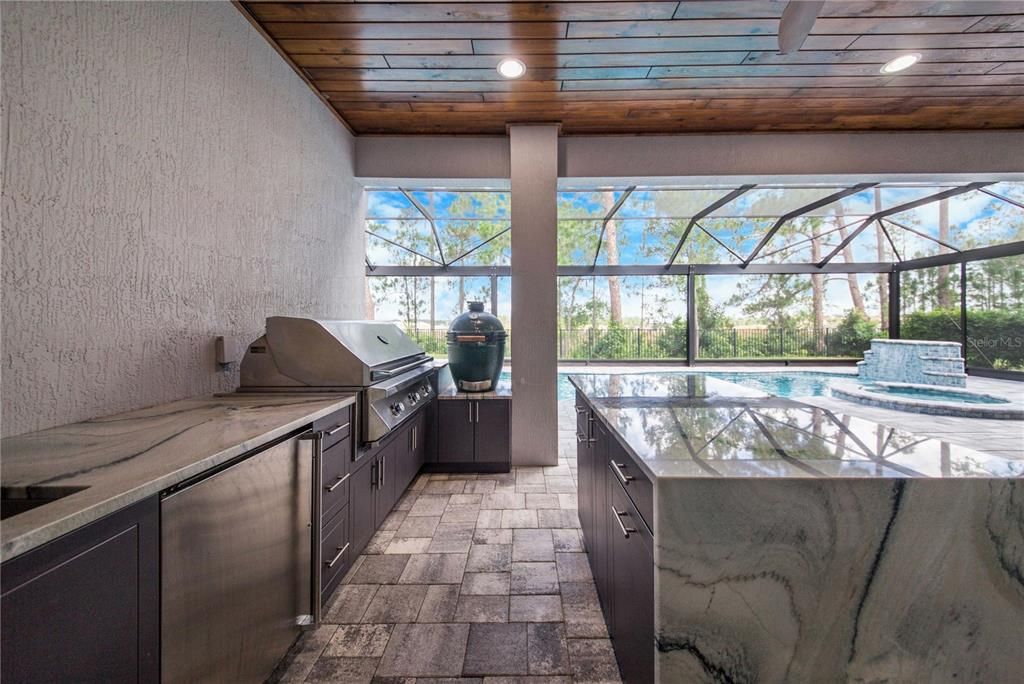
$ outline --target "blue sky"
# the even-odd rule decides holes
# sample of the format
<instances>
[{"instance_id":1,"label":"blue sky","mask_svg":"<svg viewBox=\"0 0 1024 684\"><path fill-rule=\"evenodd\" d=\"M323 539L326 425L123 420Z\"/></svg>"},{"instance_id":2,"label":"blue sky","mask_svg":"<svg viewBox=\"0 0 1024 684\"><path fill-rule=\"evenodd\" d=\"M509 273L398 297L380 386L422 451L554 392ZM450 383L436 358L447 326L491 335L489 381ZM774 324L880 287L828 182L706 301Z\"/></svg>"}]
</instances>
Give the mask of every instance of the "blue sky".
<instances>
[{"instance_id":1,"label":"blue sky","mask_svg":"<svg viewBox=\"0 0 1024 684\"><path fill-rule=\"evenodd\" d=\"M632 194L617 213L621 264L663 264L670 255L671 245L658 245L656 250L645 239L651 215L684 219L734 188L725 186L671 190L639 189ZM712 213L702 224L742 256L746 256L781 214L836 192L841 186L757 187ZM983 244L996 244L1008 238L997 230L985 230L983 223L1004 203L978 190L949 198L948 203L953 244L964 243L970 237ZM573 255L569 263L590 264L605 211L600 191L560 192L560 218L591 218L585 223L594 236L592 242ZM868 189L816 210L813 215L823 217L822 232L838 227L837 212L845 225L854 224L875 210L873 189ZM398 190L370 191L367 216L395 218L417 214L409 200ZM945 187L928 184L883 185L880 195L883 209L934 194ZM937 237L939 204L935 203L890 217L894 220ZM939 253L938 244L894 227L890 232L903 258ZM452 218L449 209L459 193L412 191L413 196L424 205L430 205L436 219ZM852 244L855 261L877 260L875 231L867 231ZM774 257L795 263L811 261L809 247L805 246ZM1024 195L1023 183L999 183L992 189L1013 198ZM765 247L763 255L786 246L788 239L780 234ZM821 238L823 254L840 242L838 232ZM508 192L501 193L504 203L494 219L508 220ZM718 248L717 260L725 264L736 261L726 250ZM735 216L747 218L738 229L724 231L725 222L734 223ZM430 235L430 225L424 221L418 227L425 239ZM624 192L616 189L611 195L611 202L619 200ZM436 250L425 246L430 256L437 258ZM606 253L602 253L597 263L606 263ZM437 222L443 238L444 220ZM382 232L387 235L389 222L384 222ZM378 250L370 257L385 258Z\"/></svg>"}]
</instances>

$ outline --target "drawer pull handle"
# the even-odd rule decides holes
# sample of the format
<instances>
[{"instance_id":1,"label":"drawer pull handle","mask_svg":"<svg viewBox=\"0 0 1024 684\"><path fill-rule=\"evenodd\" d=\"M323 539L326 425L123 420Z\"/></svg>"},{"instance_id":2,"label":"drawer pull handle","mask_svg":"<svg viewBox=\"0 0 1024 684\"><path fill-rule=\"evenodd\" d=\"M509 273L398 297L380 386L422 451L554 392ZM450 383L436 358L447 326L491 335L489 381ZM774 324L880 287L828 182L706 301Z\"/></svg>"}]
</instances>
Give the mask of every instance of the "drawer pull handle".
<instances>
[{"instance_id":1,"label":"drawer pull handle","mask_svg":"<svg viewBox=\"0 0 1024 684\"><path fill-rule=\"evenodd\" d=\"M577 442L580 443L587 442L588 440L587 436L577 433L576 436Z\"/></svg>"},{"instance_id":2,"label":"drawer pull handle","mask_svg":"<svg viewBox=\"0 0 1024 684\"><path fill-rule=\"evenodd\" d=\"M615 516L617 522L624 537L628 539L631 532L634 533L638 531L633 528L627 528L622 521L622 517L630 515L627 511L619 512L612 504L611 509Z\"/></svg>"},{"instance_id":3,"label":"drawer pull handle","mask_svg":"<svg viewBox=\"0 0 1024 684\"><path fill-rule=\"evenodd\" d=\"M333 435L340 431L349 427L351 422L346 422L345 424L339 425L334 428L330 430L326 431L326 435L329 436Z\"/></svg>"},{"instance_id":4,"label":"drawer pull handle","mask_svg":"<svg viewBox=\"0 0 1024 684\"><path fill-rule=\"evenodd\" d=\"M346 543L343 547L336 547L338 550L336 554L330 561L326 561L325 564L327 568L331 568L337 563L348 548L350 544Z\"/></svg>"},{"instance_id":5,"label":"drawer pull handle","mask_svg":"<svg viewBox=\"0 0 1024 684\"><path fill-rule=\"evenodd\" d=\"M574 406L577 415L581 414L586 413L587 409L586 407Z\"/></svg>"},{"instance_id":6,"label":"drawer pull handle","mask_svg":"<svg viewBox=\"0 0 1024 684\"><path fill-rule=\"evenodd\" d=\"M622 471L622 468L626 467L625 464L621 464L611 461L611 465L615 473L624 486L628 486L629 482L636 479L633 476L627 475Z\"/></svg>"},{"instance_id":7,"label":"drawer pull handle","mask_svg":"<svg viewBox=\"0 0 1024 684\"><path fill-rule=\"evenodd\" d=\"M336 480L336 482L329 486L325 487L327 492L332 492L349 478L351 474L347 474L342 477Z\"/></svg>"}]
</instances>

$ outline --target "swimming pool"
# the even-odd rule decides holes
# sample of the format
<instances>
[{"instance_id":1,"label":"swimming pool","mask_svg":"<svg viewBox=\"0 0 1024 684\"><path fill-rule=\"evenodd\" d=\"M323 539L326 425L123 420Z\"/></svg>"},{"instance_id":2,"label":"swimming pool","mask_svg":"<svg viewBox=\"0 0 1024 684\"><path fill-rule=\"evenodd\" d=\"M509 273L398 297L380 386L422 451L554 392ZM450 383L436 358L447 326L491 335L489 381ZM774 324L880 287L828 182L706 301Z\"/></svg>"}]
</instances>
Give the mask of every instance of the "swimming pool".
<instances>
[{"instance_id":1,"label":"swimming pool","mask_svg":"<svg viewBox=\"0 0 1024 684\"><path fill-rule=\"evenodd\" d=\"M837 378L852 377L846 374L805 371L777 372L729 372L695 370L691 371L663 371L667 374L677 374L702 373L712 377L766 392L781 397L830 396L829 382ZM568 380L569 374L587 374L588 370L582 370L558 374L558 400L573 400L575 392ZM507 382L510 378L509 371L504 371L500 377Z\"/></svg>"}]
</instances>

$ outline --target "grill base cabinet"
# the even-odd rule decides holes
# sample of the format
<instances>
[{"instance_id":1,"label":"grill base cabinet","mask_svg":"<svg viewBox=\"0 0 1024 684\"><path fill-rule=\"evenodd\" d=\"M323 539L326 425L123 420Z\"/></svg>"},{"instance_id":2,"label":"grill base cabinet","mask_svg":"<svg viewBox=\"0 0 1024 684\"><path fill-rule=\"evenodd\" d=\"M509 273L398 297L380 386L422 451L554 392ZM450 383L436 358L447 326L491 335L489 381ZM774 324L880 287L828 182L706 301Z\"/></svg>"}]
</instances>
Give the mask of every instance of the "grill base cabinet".
<instances>
[{"instance_id":1,"label":"grill base cabinet","mask_svg":"<svg viewBox=\"0 0 1024 684\"><path fill-rule=\"evenodd\" d=\"M440 400L436 401L436 459L430 470L473 470L483 472L509 472L511 463L510 440L510 410L511 400L507 398L461 399Z\"/></svg>"},{"instance_id":2,"label":"grill base cabinet","mask_svg":"<svg viewBox=\"0 0 1024 684\"><path fill-rule=\"evenodd\" d=\"M654 585L653 536L640 510L646 511L650 521L648 488L649 484L608 430L590 408L581 394L577 393L576 403L577 421L578 505L585 546L600 601L623 680L628 684L648 684L655 680Z\"/></svg>"},{"instance_id":3,"label":"grill base cabinet","mask_svg":"<svg viewBox=\"0 0 1024 684\"><path fill-rule=\"evenodd\" d=\"M2 576L0 681L13 683L52 682L154 682L159 680L159 541L159 501L156 496L112 514L4 563L0 572Z\"/></svg>"},{"instance_id":4,"label":"grill base cabinet","mask_svg":"<svg viewBox=\"0 0 1024 684\"><path fill-rule=\"evenodd\" d=\"M427 433L429 407L421 411L404 425L396 429L388 438L358 454L358 459L353 465L351 492L351 545L348 558L354 559L361 553L423 466L426 459L429 437ZM324 603L329 598L329 594L323 596Z\"/></svg>"}]
</instances>

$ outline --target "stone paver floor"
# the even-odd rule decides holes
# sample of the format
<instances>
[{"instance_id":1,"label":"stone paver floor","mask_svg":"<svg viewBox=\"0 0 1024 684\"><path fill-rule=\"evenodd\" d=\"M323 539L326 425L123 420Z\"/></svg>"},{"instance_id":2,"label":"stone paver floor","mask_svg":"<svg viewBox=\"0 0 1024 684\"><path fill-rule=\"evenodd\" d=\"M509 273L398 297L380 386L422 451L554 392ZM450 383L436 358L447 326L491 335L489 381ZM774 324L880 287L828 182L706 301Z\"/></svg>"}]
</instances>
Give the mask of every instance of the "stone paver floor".
<instances>
[{"instance_id":1,"label":"stone paver floor","mask_svg":"<svg viewBox=\"0 0 1024 684\"><path fill-rule=\"evenodd\" d=\"M273 678L282 682L480 682L486 684L514 682L620 682L618 670L583 549L576 509L575 443L570 424L563 421L557 467L520 467L507 474L421 474L407 490L324 610L324 625L302 636Z\"/></svg>"}]
</instances>

